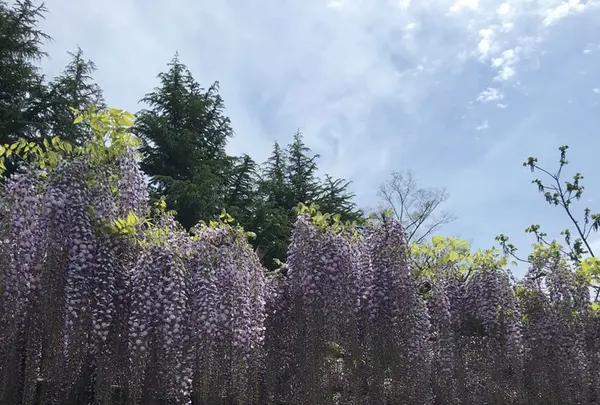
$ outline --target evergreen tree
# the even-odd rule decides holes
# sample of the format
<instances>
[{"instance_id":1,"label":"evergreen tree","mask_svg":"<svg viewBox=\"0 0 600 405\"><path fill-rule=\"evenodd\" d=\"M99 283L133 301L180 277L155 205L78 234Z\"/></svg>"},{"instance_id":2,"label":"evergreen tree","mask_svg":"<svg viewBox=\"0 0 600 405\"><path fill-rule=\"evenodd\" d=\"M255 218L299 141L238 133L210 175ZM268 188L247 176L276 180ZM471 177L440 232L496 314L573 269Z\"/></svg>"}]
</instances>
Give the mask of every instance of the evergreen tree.
<instances>
[{"instance_id":1,"label":"evergreen tree","mask_svg":"<svg viewBox=\"0 0 600 405\"><path fill-rule=\"evenodd\" d=\"M260 201L257 205L252 223L251 230L257 234L256 238L253 242L257 254L263 265L269 270L273 270L279 267L275 260L285 261L293 227L293 223L290 217L289 211L284 207L263 201Z\"/></svg>"},{"instance_id":2,"label":"evergreen tree","mask_svg":"<svg viewBox=\"0 0 600 405\"><path fill-rule=\"evenodd\" d=\"M316 159L320 158L318 154L310 156L311 150L305 144L303 140L303 136L298 130L294 136L293 141L287 148L287 162L286 173L289 184L290 191L288 204L293 207L300 203L309 204L315 202L318 198L320 189L319 185L319 181L316 176L317 168Z\"/></svg>"},{"instance_id":3,"label":"evergreen tree","mask_svg":"<svg viewBox=\"0 0 600 405\"><path fill-rule=\"evenodd\" d=\"M155 196L164 195L169 209L177 211L177 218L184 227L189 228L199 221L215 217L226 204L228 177L232 172L232 159L226 154L225 149L228 138L233 135L229 119L223 115L224 103L218 92L218 81L206 90L195 81L187 67L181 63L176 55L170 64L168 72L159 74L160 85L142 99L150 107L139 112L133 132L145 142L141 150L143 154L142 169L150 178L151 193Z\"/></svg>"},{"instance_id":4,"label":"evergreen tree","mask_svg":"<svg viewBox=\"0 0 600 405\"><path fill-rule=\"evenodd\" d=\"M80 146L89 136L89 130L85 125L73 125L76 114L71 108L83 111L91 107L101 109L105 107L101 88L93 81L92 74L97 68L92 61L84 59L82 50L78 47L75 53L68 52L72 59L65 68L62 74L54 79L49 85L49 115L48 120L53 134L58 135L65 140Z\"/></svg>"},{"instance_id":5,"label":"evergreen tree","mask_svg":"<svg viewBox=\"0 0 600 405\"><path fill-rule=\"evenodd\" d=\"M43 5L35 6L31 0L16 1L11 9L6 2L0 0L0 144L11 143L22 137L28 140L34 139L46 128L45 119L46 102L47 96L43 76L35 63L47 55L41 50L42 44L51 38L37 28L38 20L43 17L46 10Z\"/></svg>"},{"instance_id":6,"label":"evergreen tree","mask_svg":"<svg viewBox=\"0 0 600 405\"><path fill-rule=\"evenodd\" d=\"M249 155L244 154L242 157L234 158L235 164L229 177L229 184L226 197L226 209L242 226L247 227L252 224L252 217L254 214L254 208L258 194L257 185L257 165Z\"/></svg>"},{"instance_id":7,"label":"evergreen tree","mask_svg":"<svg viewBox=\"0 0 600 405\"><path fill-rule=\"evenodd\" d=\"M342 221L358 221L363 218L364 214L356 205L353 201L356 195L348 191L351 182L340 179L333 179L330 175L326 174L321 186L321 191L317 203L322 212L339 214Z\"/></svg>"},{"instance_id":8,"label":"evergreen tree","mask_svg":"<svg viewBox=\"0 0 600 405\"><path fill-rule=\"evenodd\" d=\"M255 246L264 266L270 269L278 267L274 259L285 261L296 214L295 209L300 202L309 205L315 203L319 205L322 212L340 214L343 221L359 220L363 215L353 202L354 195L348 191L349 182L327 176L322 183L316 175L318 168L316 161L319 156L311 154L311 150L304 144L301 132L297 132L292 141L284 151L276 141L270 158L263 165L262 177L259 181L258 193L254 221L251 228L257 235Z\"/></svg>"},{"instance_id":9,"label":"evergreen tree","mask_svg":"<svg viewBox=\"0 0 600 405\"><path fill-rule=\"evenodd\" d=\"M275 142L272 153L268 160L263 165L263 175L260 184L260 189L266 200L274 206L285 207L289 206L290 194L290 187L286 177L287 165L286 166L287 156L284 150L282 150L278 142Z\"/></svg>"},{"instance_id":10,"label":"evergreen tree","mask_svg":"<svg viewBox=\"0 0 600 405\"><path fill-rule=\"evenodd\" d=\"M256 204L254 220L251 229L256 233L257 237L254 243L258 254L264 266L270 269L276 268L275 259L284 260L286 255L287 245L292 232L293 198L291 194L292 190L287 178L287 152L281 148L278 142L274 142L272 153L268 160L263 164L261 177L258 183L258 198Z\"/></svg>"}]
</instances>

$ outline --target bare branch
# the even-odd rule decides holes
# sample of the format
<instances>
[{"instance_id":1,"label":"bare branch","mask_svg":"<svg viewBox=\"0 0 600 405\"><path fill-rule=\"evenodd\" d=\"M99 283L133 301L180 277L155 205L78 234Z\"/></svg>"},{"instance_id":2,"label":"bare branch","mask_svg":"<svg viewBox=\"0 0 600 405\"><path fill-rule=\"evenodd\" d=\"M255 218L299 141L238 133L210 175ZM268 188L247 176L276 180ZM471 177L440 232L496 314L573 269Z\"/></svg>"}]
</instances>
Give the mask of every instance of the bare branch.
<instances>
[{"instance_id":1,"label":"bare branch","mask_svg":"<svg viewBox=\"0 0 600 405\"><path fill-rule=\"evenodd\" d=\"M390 179L379 187L378 195L381 199L380 212L389 209L397 220L404 225L408 241L420 242L444 225L455 220L456 216L446 212L437 212L442 204L450 197L444 188L419 188L416 179L410 171L393 171Z\"/></svg>"}]
</instances>

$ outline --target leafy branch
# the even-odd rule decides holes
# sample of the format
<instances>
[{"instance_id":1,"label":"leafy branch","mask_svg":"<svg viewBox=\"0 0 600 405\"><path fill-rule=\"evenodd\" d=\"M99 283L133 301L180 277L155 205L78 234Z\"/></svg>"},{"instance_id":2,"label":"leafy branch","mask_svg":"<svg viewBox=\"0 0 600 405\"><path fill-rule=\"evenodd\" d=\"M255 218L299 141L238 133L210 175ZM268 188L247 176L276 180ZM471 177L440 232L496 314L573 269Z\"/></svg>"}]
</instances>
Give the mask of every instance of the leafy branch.
<instances>
[{"instance_id":1,"label":"leafy branch","mask_svg":"<svg viewBox=\"0 0 600 405\"><path fill-rule=\"evenodd\" d=\"M576 173L573 177L572 181L564 181L563 185L560 178L563 168L569 163L566 157L567 145L564 145L559 148L560 154L559 167L556 173L552 173L538 165L538 160L534 157L529 157L527 161L523 163L523 167L530 167L532 172L537 171L541 172L546 175L552 180L551 184L545 184L539 179L532 180L532 183L537 185L539 192L544 194L546 201L551 205L562 207L575 227L576 231L579 236L573 242L570 229L566 229L561 232L569 249L568 257L578 264L584 254L588 254L592 257L596 257L589 243L589 237L592 230L597 232L600 226L600 213L596 213L592 214L589 208L584 208L583 227L573 214L571 206L574 201L581 199L584 191L584 187L581 183L584 177L581 173ZM540 242L543 243L542 238L547 235L539 232L539 225L533 225L527 228L526 232L534 233Z\"/></svg>"},{"instance_id":2,"label":"leafy branch","mask_svg":"<svg viewBox=\"0 0 600 405\"><path fill-rule=\"evenodd\" d=\"M534 234L538 244L534 252L525 259L516 254L517 248L509 242L509 238L502 234L496 237L504 252L520 262L532 264L539 255L547 253L563 255L572 261L580 274L596 292L596 302L600 294L600 267L589 241L591 231L597 232L600 227L600 213L592 213L591 209L586 207L583 212L583 221L576 219L572 209L573 202L580 200L585 189L581 182L584 178L582 174L578 172L569 180L560 180L563 169L569 162L566 156L568 145L559 146L560 153L559 166L555 174L539 165L537 157L530 157L523 163L523 167L529 167L532 172L539 171L551 180L548 184L539 179L532 180L549 205L560 207L564 210L574 226L577 237L573 240L573 234L569 227L560 232L564 239L567 249L554 240L548 240L548 234L541 231L540 225L533 224L526 228L525 232ZM545 273L541 272L534 278L543 277ZM591 257L583 259L586 254Z\"/></svg>"}]
</instances>

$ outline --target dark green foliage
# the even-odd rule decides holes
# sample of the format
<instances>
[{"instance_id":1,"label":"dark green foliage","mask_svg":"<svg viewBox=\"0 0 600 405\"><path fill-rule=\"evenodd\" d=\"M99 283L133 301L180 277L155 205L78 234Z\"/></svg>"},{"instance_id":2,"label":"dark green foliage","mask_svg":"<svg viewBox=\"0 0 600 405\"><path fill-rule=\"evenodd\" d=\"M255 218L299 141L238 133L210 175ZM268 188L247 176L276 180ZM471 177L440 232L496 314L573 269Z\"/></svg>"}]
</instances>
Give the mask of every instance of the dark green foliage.
<instances>
[{"instance_id":1,"label":"dark green foliage","mask_svg":"<svg viewBox=\"0 0 600 405\"><path fill-rule=\"evenodd\" d=\"M266 268L272 270L278 268L277 260L285 260L293 223L290 219L289 211L283 207L272 204L267 202L261 201L256 209L252 228L257 236L254 244L257 253L261 261Z\"/></svg>"},{"instance_id":2,"label":"dark green foliage","mask_svg":"<svg viewBox=\"0 0 600 405\"><path fill-rule=\"evenodd\" d=\"M341 179L334 179L327 174L322 182L316 175L318 168L316 161L319 155L312 155L311 150L305 144L300 132L295 133L292 143L284 149L275 141L271 156L264 164L258 188L258 197L252 230L257 234L255 245L265 267L272 269L279 267L277 260L285 260L293 226L296 219L296 208L300 203L308 205L317 204L322 212L340 215L341 221L358 221L363 215L353 202L354 195L347 190L351 183Z\"/></svg>"},{"instance_id":3,"label":"dark green foliage","mask_svg":"<svg viewBox=\"0 0 600 405\"><path fill-rule=\"evenodd\" d=\"M47 55L40 49L44 42L51 37L37 29L38 20L43 17L46 10L43 6L35 6L31 0L16 1L13 7L9 8L6 2L0 0L0 144L15 142L20 136L29 140L35 138L38 132L46 128L45 111L46 89L43 82L43 76L35 63Z\"/></svg>"},{"instance_id":4,"label":"dark green foliage","mask_svg":"<svg viewBox=\"0 0 600 405\"><path fill-rule=\"evenodd\" d=\"M17 1L11 9L4 2L0 2L0 145L10 144L21 138L31 141L39 141L43 138L49 138L59 134L61 138L79 146L89 138L90 132L86 126L72 124L75 117L72 108L82 111L93 106L103 108L102 92L99 86L92 81L91 74L96 70L93 62L84 60L81 48L71 54L72 60L61 74L48 84L36 64L47 55L41 50L44 42L51 38L37 28L38 21L43 17L46 11L43 5L34 5L34 1ZM7 160L7 177L14 172L16 161L14 156Z\"/></svg>"},{"instance_id":5,"label":"dark green foliage","mask_svg":"<svg viewBox=\"0 0 600 405\"><path fill-rule=\"evenodd\" d=\"M316 160L320 156L317 154L311 156L311 150L305 144L303 140L303 135L298 131L294 134L293 142L287 147L287 162L286 173L290 192L288 196L288 204L294 206L299 203L309 204L318 200L320 189L320 184L316 177L317 167Z\"/></svg>"},{"instance_id":6,"label":"dark green foliage","mask_svg":"<svg viewBox=\"0 0 600 405\"><path fill-rule=\"evenodd\" d=\"M223 115L224 103L218 92L218 82L205 90L196 82L184 64L175 55L168 72L159 74L160 85L142 99L150 107L140 112L133 132L145 142L142 148L143 155L142 169L150 178L151 190L154 196L164 195L169 208L176 211L178 220L188 229L204 219L214 218L225 205L228 189L228 176L232 171L232 159L224 152L227 141L233 134L229 119Z\"/></svg>"},{"instance_id":7,"label":"dark green foliage","mask_svg":"<svg viewBox=\"0 0 600 405\"><path fill-rule=\"evenodd\" d=\"M257 184L258 172L257 174L258 166L249 155L244 154L242 157L234 158L234 165L230 174L226 197L227 212L243 226L246 227L251 224L254 208L258 194Z\"/></svg>"},{"instance_id":8,"label":"dark green foliage","mask_svg":"<svg viewBox=\"0 0 600 405\"><path fill-rule=\"evenodd\" d=\"M357 209L356 205L353 201L355 194L349 192L348 187L352 183L343 179L333 179L330 175L326 175L321 187L321 192L317 204L322 212L331 213L335 213L340 215L340 220L344 222L349 221L360 221L363 216L363 212Z\"/></svg>"},{"instance_id":9,"label":"dark green foliage","mask_svg":"<svg viewBox=\"0 0 600 405\"><path fill-rule=\"evenodd\" d=\"M101 88L93 80L92 75L97 68L91 60L86 61L83 57L83 51L78 47L75 53L68 52L73 57L60 76L56 77L48 86L49 98L48 113L48 122L53 134L60 135L61 139L76 145L81 145L90 137L90 129L84 125L73 125L76 114L72 109L84 111L92 107L100 109L105 107Z\"/></svg>"},{"instance_id":10,"label":"dark green foliage","mask_svg":"<svg viewBox=\"0 0 600 405\"><path fill-rule=\"evenodd\" d=\"M291 235L292 225L290 214L293 207L293 199L290 195L290 188L286 177L287 163L287 156L285 151L280 147L279 143L275 141L272 153L268 160L263 164L261 177L258 182L258 198L255 204L255 215L252 225L257 237L254 243L258 254L265 266L272 269L277 267L275 259L284 260L289 239Z\"/></svg>"},{"instance_id":11,"label":"dark green foliage","mask_svg":"<svg viewBox=\"0 0 600 405\"><path fill-rule=\"evenodd\" d=\"M275 142L271 156L263 165L263 172L262 179L259 184L260 186L260 191L267 201L277 206L284 207L289 203L289 189L286 177L286 166L287 156L284 150L283 151L277 141Z\"/></svg>"}]
</instances>

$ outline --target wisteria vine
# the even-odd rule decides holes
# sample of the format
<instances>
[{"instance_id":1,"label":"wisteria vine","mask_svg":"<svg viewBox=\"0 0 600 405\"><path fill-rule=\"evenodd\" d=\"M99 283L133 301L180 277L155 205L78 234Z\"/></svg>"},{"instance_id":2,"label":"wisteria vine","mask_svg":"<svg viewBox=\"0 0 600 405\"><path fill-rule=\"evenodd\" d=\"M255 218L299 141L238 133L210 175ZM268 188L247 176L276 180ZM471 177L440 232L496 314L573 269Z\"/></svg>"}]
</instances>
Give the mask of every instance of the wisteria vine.
<instances>
[{"instance_id":1,"label":"wisteria vine","mask_svg":"<svg viewBox=\"0 0 600 405\"><path fill-rule=\"evenodd\" d=\"M591 304L587 286L560 256L548 256L536 264L523 280L516 282L503 269L481 266L465 280L446 270L426 292L419 288L422 276L412 270L402 225L391 221L357 230L313 213L301 212L296 221L286 262L278 272L268 273L261 266L242 229L224 220L198 224L190 233L182 229L159 201L151 210L142 173L138 167L134 143L125 130L131 116L114 110L84 117L98 135L96 143L74 150L55 140L2 185L0 217L0 403L31 404L211 404L428 405L456 404L525 405L600 404L600 315ZM110 146L99 142L109 132ZM538 277L542 266L546 277Z\"/></svg>"}]
</instances>

